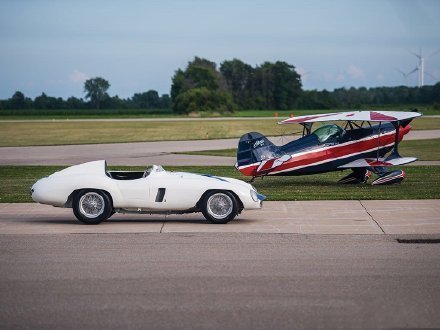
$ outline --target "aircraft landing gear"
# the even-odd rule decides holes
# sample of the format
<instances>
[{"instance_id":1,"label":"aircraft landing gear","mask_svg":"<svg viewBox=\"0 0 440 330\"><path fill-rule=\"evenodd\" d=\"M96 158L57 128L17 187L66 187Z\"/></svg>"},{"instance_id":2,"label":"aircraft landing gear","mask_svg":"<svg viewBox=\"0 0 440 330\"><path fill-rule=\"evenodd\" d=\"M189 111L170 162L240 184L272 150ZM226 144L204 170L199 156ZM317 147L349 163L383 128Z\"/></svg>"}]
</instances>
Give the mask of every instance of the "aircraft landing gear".
<instances>
[{"instance_id":1,"label":"aircraft landing gear","mask_svg":"<svg viewBox=\"0 0 440 330\"><path fill-rule=\"evenodd\" d=\"M386 185L397 184L401 182L405 177L406 173L402 170L396 170L394 171L381 173L377 179L372 182L372 185Z\"/></svg>"},{"instance_id":2,"label":"aircraft landing gear","mask_svg":"<svg viewBox=\"0 0 440 330\"><path fill-rule=\"evenodd\" d=\"M371 176L373 171L379 177L370 184L375 185L386 185L397 184L401 182L405 178L406 174L403 170L399 170L389 171L384 167L374 167L370 170L365 168L353 168L352 170L353 172L339 180L338 182L342 184L355 184L366 183Z\"/></svg>"},{"instance_id":3,"label":"aircraft landing gear","mask_svg":"<svg viewBox=\"0 0 440 330\"><path fill-rule=\"evenodd\" d=\"M342 184L355 184L366 183L370 177L372 172L367 169L363 168L353 168L352 170L353 172L339 180L338 182Z\"/></svg>"}]
</instances>

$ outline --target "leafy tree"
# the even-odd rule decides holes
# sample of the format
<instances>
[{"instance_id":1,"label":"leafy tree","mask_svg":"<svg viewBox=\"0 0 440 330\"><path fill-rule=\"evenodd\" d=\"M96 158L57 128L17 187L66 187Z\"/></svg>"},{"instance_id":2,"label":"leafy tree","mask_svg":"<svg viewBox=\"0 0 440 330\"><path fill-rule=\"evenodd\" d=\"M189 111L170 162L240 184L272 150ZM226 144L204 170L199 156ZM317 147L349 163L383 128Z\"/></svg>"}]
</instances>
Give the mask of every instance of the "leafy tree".
<instances>
[{"instance_id":1,"label":"leafy tree","mask_svg":"<svg viewBox=\"0 0 440 330\"><path fill-rule=\"evenodd\" d=\"M66 107L69 109L84 109L85 107L85 102L81 99L71 96L66 101Z\"/></svg>"},{"instance_id":2,"label":"leafy tree","mask_svg":"<svg viewBox=\"0 0 440 330\"><path fill-rule=\"evenodd\" d=\"M48 107L48 99L47 95L43 92L40 96L36 97L35 96L34 103L34 108L39 109L47 109Z\"/></svg>"},{"instance_id":3,"label":"leafy tree","mask_svg":"<svg viewBox=\"0 0 440 330\"><path fill-rule=\"evenodd\" d=\"M145 96L146 98L147 104L149 109L156 109L160 107L160 98L158 92L154 90L150 90L148 91L147 91Z\"/></svg>"},{"instance_id":4,"label":"leafy tree","mask_svg":"<svg viewBox=\"0 0 440 330\"><path fill-rule=\"evenodd\" d=\"M301 94L301 80L299 74L295 71L295 67L285 62L278 61L274 63L269 62L265 62L260 66L254 68L238 59L234 59L230 61L225 61L220 65L220 70L226 81L228 88L232 94L235 102L245 109L257 108L262 109L290 109L295 107Z\"/></svg>"},{"instance_id":5,"label":"leafy tree","mask_svg":"<svg viewBox=\"0 0 440 330\"><path fill-rule=\"evenodd\" d=\"M33 106L36 109L63 109L68 108L67 103L60 97L57 98L48 96L44 93L42 93L42 94L34 99Z\"/></svg>"},{"instance_id":6,"label":"leafy tree","mask_svg":"<svg viewBox=\"0 0 440 330\"><path fill-rule=\"evenodd\" d=\"M131 101L132 101L132 105L136 108L147 109L157 109L162 107L161 100L157 91L153 90L149 90L149 91L141 93L135 93L132 98Z\"/></svg>"},{"instance_id":7,"label":"leafy tree","mask_svg":"<svg viewBox=\"0 0 440 330\"><path fill-rule=\"evenodd\" d=\"M299 74L295 71L295 67L285 62L278 61L274 63L265 62L260 66L255 69L255 76L253 86L253 95L258 102L257 107L259 108L284 110L294 108L301 93L301 80Z\"/></svg>"},{"instance_id":8,"label":"leafy tree","mask_svg":"<svg viewBox=\"0 0 440 330\"><path fill-rule=\"evenodd\" d=\"M23 93L19 91L16 91L10 100L10 105L12 109L22 109L26 108L26 99Z\"/></svg>"},{"instance_id":9,"label":"leafy tree","mask_svg":"<svg viewBox=\"0 0 440 330\"><path fill-rule=\"evenodd\" d=\"M172 78L171 93L171 98L172 102L175 102L177 97L180 93L184 92L185 79L185 75L183 71L184 70L178 69Z\"/></svg>"},{"instance_id":10,"label":"leafy tree","mask_svg":"<svg viewBox=\"0 0 440 330\"><path fill-rule=\"evenodd\" d=\"M232 98L228 90L224 79L221 73L217 71L215 63L203 58L195 57L193 61L189 62L185 70L178 69L172 79L171 96L174 111L180 113L184 113L204 111L216 111L220 112L227 111L232 111L236 108L233 103Z\"/></svg>"},{"instance_id":11,"label":"leafy tree","mask_svg":"<svg viewBox=\"0 0 440 330\"><path fill-rule=\"evenodd\" d=\"M99 77L89 79L84 82L84 91L86 94L86 99L90 99L91 104L98 109L100 108L101 102L109 98L107 91L110 86L109 82L103 78Z\"/></svg>"},{"instance_id":12,"label":"leafy tree","mask_svg":"<svg viewBox=\"0 0 440 330\"><path fill-rule=\"evenodd\" d=\"M160 108L163 109L171 109L172 107L172 101L169 95L167 94L162 94L161 98L160 99Z\"/></svg>"},{"instance_id":13,"label":"leafy tree","mask_svg":"<svg viewBox=\"0 0 440 330\"><path fill-rule=\"evenodd\" d=\"M252 83L254 74L254 69L250 65L245 63L238 59L233 58L235 59L228 61L221 62L220 71L225 79L229 90L230 90L233 97L235 103L244 108L251 106L252 107L250 98L251 98Z\"/></svg>"},{"instance_id":14,"label":"leafy tree","mask_svg":"<svg viewBox=\"0 0 440 330\"><path fill-rule=\"evenodd\" d=\"M217 90L210 90L205 87L191 89L178 95L173 108L175 112L182 114L187 114L193 112L217 112L221 113L234 111L236 107L232 99L232 97L228 92Z\"/></svg>"}]
</instances>

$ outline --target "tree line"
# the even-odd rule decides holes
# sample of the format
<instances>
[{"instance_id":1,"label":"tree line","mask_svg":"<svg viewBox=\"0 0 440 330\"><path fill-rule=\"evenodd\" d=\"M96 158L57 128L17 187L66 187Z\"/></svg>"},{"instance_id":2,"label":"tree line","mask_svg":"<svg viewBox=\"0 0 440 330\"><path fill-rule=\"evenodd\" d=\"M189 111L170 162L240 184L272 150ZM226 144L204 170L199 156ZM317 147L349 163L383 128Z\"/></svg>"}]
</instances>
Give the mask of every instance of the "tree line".
<instances>
[{"instance_id":1,"label":"tree line","mask_svg":"<svg viewBox=\"0 0 440 330\"><path fill-rule=\"evenodd\" d=\"M227 111L231 112L237 108L244 109L291 109L295 107L302 90L300 75L295 71L295 67L285 62L279 61L274 63L266 62L254 67L237 59L222 62L218 69L216 64L206 59L195 57L184 70L178 69L172 78L171 95L174 111L180 113L187 113L208 109L221 112Z\"/></svg>"},{"instance_id":2,"label":"tree line","mask_svg":"<svg viewBox=\"0 0 440 330\"><path fill-rule=\"evenodd\" d=\"M104 109L171 109L175 112L185 114L193 112L215 112L222 113L235 111L237 109L262 109L271 110L306 109L340 109L357 108L365 106L416 105L431 105L440 106L440 82L432 86L416 87L399 86L395 87L353 88L339 88L332 91L303 90L300 76L293 65L282 61L266 62L254 67L238 59L226 60L219 65L207 59L196 57L183 68L178 68L173 75L170 94L159 95L157 91L153 90L134 94L132 97L124 99L117 96L109 96L107 91L111 84L103 78L97 77L86 80L84 84L85 99L72 97L66 99L48 96L44 93L32 99L17 91L8 100L0 100L0 109Z\"/></svg>"},{"instance_id":3,"label":"tree line","mask_svg":"<svg viewBox=\"0 0 440 330\"><path fill-rule=\"evenodd\" d=\"M112 97L108 95L107 91L110 86L108 81L101 77L97 77L86 80L84 84L85 99L74 97L70 97L65 100L60 97L51 97L43 93L33 99L26 97L22 92L16 91L8 100L0 100L0 109L10 110L31 109L51 110L60 109L109 109L170 109L172 105L170 96L166 93L159 96L158 92L154 90L150 90L140 93L135 93L131 98L121 99L117 95Z\"/></svg>"},{"instance_id":4,"label":"tree line","mask_svg":"<svg viewBox=\"0 0 440 330\"><path fill-rule=\"evenodd\" d=\"M412 105L429 105L440 109L440 81L433 86L413 87L402 86L392 87L381 87L367 88L363 87L357 88L339 88L332 91L319 91L315 90L303 91L297 105L297 109L341 109L358 108L368 106L374 107L375 106Z\"/></svg>"}]
</instances>

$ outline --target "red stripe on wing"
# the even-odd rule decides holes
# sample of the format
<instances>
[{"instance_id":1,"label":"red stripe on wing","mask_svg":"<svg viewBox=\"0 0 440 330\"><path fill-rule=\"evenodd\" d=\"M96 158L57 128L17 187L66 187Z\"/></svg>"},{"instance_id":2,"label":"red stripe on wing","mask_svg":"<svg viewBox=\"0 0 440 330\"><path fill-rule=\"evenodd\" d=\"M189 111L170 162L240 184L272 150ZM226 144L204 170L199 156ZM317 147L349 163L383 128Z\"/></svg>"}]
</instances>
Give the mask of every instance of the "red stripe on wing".
<instances>
[{"instance_id":1,"label":"red stripe on wing","mask_svg":"<svg viewBox=\"0 0 440 330\"><path fill-rule=\"evenodd\" d=\"M397 119L398 118L382 114L377 112L371 111L370 114L370 118L371 120L382 121L396 121Z\"/></svg>"}]
</instances>

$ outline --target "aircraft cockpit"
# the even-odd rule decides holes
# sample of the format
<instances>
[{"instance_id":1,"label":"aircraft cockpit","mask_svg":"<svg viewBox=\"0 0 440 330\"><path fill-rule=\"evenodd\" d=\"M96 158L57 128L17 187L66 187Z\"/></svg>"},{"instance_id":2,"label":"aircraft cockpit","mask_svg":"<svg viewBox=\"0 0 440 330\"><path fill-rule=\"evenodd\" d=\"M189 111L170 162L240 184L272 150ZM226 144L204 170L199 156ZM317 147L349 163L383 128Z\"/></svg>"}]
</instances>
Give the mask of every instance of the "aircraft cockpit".
<instances>
[{"instance_id":1,"label":"aircraft cockpit","mask_svg":"<svg viewBox=\"0 0 440 330\"><path fill-rule=\"evenodd\" d=\"M338 143L341 139L344 133L344 129L343 129L339 126L335 124L328 124L323 126L322 126L317 129L311 133L311 134L316 136L320 144L329 143Z\"/></svg>"}]
</instances>

